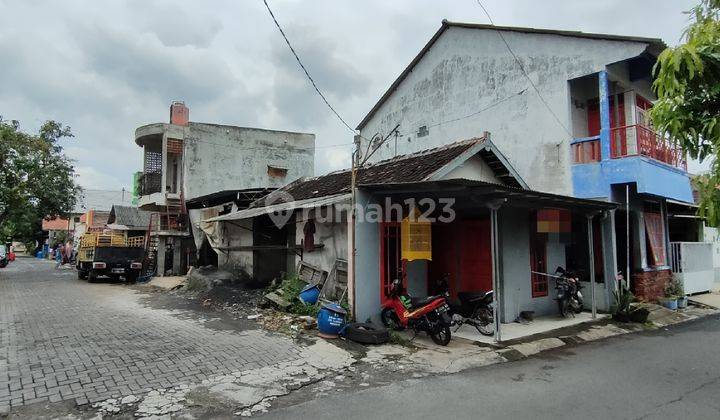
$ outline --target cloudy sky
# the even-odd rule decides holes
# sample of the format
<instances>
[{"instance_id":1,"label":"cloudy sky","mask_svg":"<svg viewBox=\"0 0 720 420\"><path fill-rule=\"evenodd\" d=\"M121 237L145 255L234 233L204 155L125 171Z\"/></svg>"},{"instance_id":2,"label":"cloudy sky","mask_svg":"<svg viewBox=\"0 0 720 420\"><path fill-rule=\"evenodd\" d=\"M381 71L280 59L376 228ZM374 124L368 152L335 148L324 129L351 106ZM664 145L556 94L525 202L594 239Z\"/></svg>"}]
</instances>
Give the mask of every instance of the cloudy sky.
<instances>
[{"instance_id":1,"label":"cloudy sky","mask_svg":"<svg viewBox=\"0 0 720 420\"><path fill-rule=\"evenodd\" d=\"M141 149L133 143L134 129L142 124L167 121L170 101L185 100L191 110L191 120L316 133L316 173L348 166L352 134L333 116L310 87L270 19L261 0L152 0L100 1L0 0L0 114L5 119L18 119L26 130L35 130L44 120L55 119L72 127L76 137L64 145L75 160L80 182L85 188L118 188L130 186L132 172L141 169ZM359 1L319 0L268 0L315 80L344 118L354 127L440 25L442 19L488 23L475 0L432 1L428 0ZM695 2L690 0L484 0L496 24L660 37L672 46L677 43L688 19L681 13Z\"/></svg>"}]
</instances>

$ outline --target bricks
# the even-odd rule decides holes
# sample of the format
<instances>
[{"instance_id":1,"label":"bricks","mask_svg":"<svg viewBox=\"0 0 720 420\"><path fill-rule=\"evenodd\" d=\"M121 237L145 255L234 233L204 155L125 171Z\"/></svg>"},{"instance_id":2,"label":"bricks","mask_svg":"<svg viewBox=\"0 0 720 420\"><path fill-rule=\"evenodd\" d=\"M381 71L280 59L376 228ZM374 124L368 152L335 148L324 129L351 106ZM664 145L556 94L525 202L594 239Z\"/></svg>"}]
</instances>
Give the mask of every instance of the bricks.
<instances>
[{"instance_id":1,"label":"bricks","mask_svg":"<svg viewBox=\"0 0 720 420\"><path fill-rule=\"evenodd\" d=\"M126 287L103 284L89 284L76 280L74 272L58 272L45 263L22 259L14 264L25 265L15 272L0 271L0 414L5 407L10 410L27 404L69 401L82 405L105 400L111 396L139 395L154 389L196 383L213 376L299 358L299 349L289 339L259 331L245 331L241 334L231 331L220 331L205 327L186 313L179 317L167 311L148 308L141 303L141 296Z\"/></svg>"},{"instance_id":2,"label":"bricks","mask_svg":"<svg viewBox=\"0 0 720 420\"><path fill-rule=\"evenodd\" d=\"M659 270L657 271L649 271L633 274L632 278L633 292L637 297L647 301L653 302L664 296L666 286L672 279L672 274L670 270Z\"/></svg>"}]
</instances>

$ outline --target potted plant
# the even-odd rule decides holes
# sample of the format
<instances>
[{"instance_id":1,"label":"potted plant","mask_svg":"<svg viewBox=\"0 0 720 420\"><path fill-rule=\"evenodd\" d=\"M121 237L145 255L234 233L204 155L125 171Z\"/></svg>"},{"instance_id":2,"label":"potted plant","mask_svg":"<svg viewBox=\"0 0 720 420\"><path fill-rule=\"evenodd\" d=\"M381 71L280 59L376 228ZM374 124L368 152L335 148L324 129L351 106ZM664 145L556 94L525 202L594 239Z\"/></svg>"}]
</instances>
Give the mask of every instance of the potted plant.
<instances>
[{"instance_id":1,"label":"potted plant","mask_svg":"<svg viewBox=\"0 0 720 420\"><path fill-rule=\"evenodd\" d=\"M671 310L678 310L678 294L677 283L674 281L670 281L665 288L665 297L661 298L658 300L661 305Z\"/></svg>"},{"instance_id":2,"label":"potted plant","mask_svg":"<svg viewBox=\"0 0 720 420\"><path fill-rule=\"evenodd\" d=\"M681 309L687 308L688 302L688 298L684 291L684 287L683 283L676 279L673 280L674 288L674 292L677 297L678 308Z\"/></svg>"},{"instance_id":3,"label":"potted plant","mask_svg":"<svg viewBox=\"0 0 720 420\"><path fill-rule=\"evenodd\" d=\"M623 282L619 282L619 291L613 292L617 306L613 317L616 321L627 322L645 323L649 315L649 310L644 307L633 307L632 304L634 297L632 293Z\"/></svg>"}]
</instances>

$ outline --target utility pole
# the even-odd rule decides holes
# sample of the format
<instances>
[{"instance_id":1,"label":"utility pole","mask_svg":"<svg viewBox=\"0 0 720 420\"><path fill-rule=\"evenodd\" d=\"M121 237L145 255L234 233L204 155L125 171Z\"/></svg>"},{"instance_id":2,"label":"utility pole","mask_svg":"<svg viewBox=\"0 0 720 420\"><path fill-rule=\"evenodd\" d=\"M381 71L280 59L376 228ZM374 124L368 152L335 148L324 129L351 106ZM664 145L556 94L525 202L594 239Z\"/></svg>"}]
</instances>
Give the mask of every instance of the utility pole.
<instances>
[{"instance_id":1,"label":"utility pole","mask_svg":"<svg viewBox=\"0 0 720 420\"><path fill-rule=\"evenodd\" d=\"M351 207L349 216L350 252L350 273L348 281L348 298L351 312L350 317L354 320L356 315L355 294L356 258L356 234L355 230L356 224L356 181L357 167L361 157L361 135L354 135L354 146L355 150L351 154Z\"/></svg>"}]
</instances>

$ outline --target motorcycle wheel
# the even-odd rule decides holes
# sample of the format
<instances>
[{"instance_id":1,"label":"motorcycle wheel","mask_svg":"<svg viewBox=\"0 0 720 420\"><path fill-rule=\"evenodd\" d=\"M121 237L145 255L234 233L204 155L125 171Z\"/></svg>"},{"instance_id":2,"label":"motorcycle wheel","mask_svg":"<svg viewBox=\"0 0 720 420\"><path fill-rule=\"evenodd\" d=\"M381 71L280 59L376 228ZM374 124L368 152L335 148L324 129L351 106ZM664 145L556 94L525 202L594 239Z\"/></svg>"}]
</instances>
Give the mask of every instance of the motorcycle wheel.
<instances>
[{"instance_id":1,"label":"motorcycle wheel","mask_svg":"<svg viewBox=\"0 0 720 420\"><path fill-rule=\"evenodd\" d=\"M451 337L451 332L449 326L443 324L438 330L433 333L430 333L430 336L434 343L439 344L437 345L447 346L450 341Z\"/></svg>"},{"instance_id":2,"label":"motorcycle wheel","mask_svg":"<svg viewBox=\"0 0 720 420\"><path fill-rule=\"evenodd\" d=\"M404 329L401 324L399 318L397 314L393 308L385 308L381 313L381 320L384 326L389 329L397 331L400 331Z\"/></svg>"},{"instance_id":3,"label":"motorcycle wheel","mask_svg":"<svg viewBox=\"0 0 720 420\"><path fill-rule=\"evenodd\" d=\"M474 316L474 325L480 334L486 336L494 336L494 324L493 313L489 309L485 308L477 311Z\"/></svg>"},{"instance_id":4,"label":"motorcycle wheel","mask_svg":"<svg viewBox=\"0 0 720 420\"><path fill-rule=\"evenodd\" d=\"M560 314L563 318L567 318L569 314L568 300L564 299L559 299L558 302L559 310Z\"/></svg>"}]
</instances>

